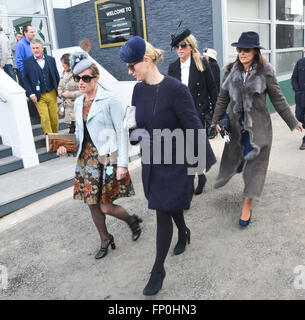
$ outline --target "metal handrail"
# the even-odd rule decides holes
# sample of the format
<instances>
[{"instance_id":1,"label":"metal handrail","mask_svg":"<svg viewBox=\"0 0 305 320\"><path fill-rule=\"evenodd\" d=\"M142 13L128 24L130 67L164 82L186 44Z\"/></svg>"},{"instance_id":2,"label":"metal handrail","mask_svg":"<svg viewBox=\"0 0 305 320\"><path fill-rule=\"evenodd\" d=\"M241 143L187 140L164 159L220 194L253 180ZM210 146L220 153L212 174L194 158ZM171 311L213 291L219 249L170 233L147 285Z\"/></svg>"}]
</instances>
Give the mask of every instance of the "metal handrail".
<instances>
[{"instance_id":1,"label":"metal handrail","mask_svg":"<svg viewBox=\"0 0 305 320\"><path fill-rule=\"evenodd\" d=\"M8 101L6 99L1 96L0 97L0 102L6 103Z\"/></svg>"}]
</instances>

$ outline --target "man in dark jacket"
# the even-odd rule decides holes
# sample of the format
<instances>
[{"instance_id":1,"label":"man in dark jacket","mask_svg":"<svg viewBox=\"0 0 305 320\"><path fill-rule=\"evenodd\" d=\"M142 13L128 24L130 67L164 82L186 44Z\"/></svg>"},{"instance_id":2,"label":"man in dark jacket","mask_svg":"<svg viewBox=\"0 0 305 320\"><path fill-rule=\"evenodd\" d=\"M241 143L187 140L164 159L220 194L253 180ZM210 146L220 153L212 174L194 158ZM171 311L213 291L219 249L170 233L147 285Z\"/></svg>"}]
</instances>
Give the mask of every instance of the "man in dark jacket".
<instances>
[{"instance_id":1,"label":"man in dark jacket","mask_svg":"<svg viewBox=\"0 0 305 320\"><path fill-rule=\"evenodd\" d=\"M295 97L296 107L295 112L297 120L301 122L303 126L304 129L305 127L305 58L301 58L301 59L297 61L295 68L294 68L291 80L293 88L295 92ZM305 150L305 137L304 135L302 142L302 143L299 149L301 150Z\"/></svg>"},{"instance_id":2,"label":"man in dark jacket","mask_svg":"<svg viewBox=\"0 0 305 320\"><path fill-rule=\"evenodd\" d=\"M31 41L31 46L33 55L23 60L23 82L28 96L35 105L39 113L44 134L51 133L57 133L59 122L57 112L58 105L57 104L57 90L60 78L56 65L55 58L43 54L43 46L40 40L35 39Z\"/></svg>"}]
</instances>

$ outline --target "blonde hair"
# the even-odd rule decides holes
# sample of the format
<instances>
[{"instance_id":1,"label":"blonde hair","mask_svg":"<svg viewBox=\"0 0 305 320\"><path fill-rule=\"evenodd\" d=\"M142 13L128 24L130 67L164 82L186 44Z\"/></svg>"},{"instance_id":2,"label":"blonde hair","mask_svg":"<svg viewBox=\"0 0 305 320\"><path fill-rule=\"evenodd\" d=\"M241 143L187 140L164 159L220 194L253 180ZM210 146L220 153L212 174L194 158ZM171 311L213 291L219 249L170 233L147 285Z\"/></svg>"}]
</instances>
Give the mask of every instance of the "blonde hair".
<instances>
[{"instance_id":1,"label":"blonde hair","mask_svg":"<svg viewBox=\"0 0 305 320\"><path fill-rule=\"evenodd\" d=\"M146 51L144 56L149 57L155 65L156 63L163 59L163 50L155 48L153 45L146 41L145 40L146 44Z\"/></svg>"},{"instance_id":2,"label":"blonde hair","mask_svg":"<svg viewBox=\"0 0 305 320\"><path fill-rule=\"evenodd\" d=\"M192 55L197 68L200 72L203 72L205 69L203 64L201 55L197 47L197 41L195 37L191 34L183 40L189 43L192 49Z\"/></svg>"}]
</instances>

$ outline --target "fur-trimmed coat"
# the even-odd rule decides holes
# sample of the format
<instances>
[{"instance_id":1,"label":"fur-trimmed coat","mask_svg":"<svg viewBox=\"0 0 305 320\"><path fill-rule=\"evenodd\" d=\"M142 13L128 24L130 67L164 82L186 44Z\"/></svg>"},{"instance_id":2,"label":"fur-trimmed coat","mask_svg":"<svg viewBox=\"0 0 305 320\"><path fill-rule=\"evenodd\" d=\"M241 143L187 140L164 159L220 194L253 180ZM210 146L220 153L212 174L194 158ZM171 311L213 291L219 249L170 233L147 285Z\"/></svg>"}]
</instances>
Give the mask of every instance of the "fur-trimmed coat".
<instances>
[{"instance_id":1,"label":"fur-trimmed coat","mask_svg":"<svg viewBox=\"0 0 305 320\"><path fill-rule=\"evenodd\" d=\"M230 71L226 70L221 88L216 105L212 122L214 126L225 113L229 102L231 107L229 112L230 124L232 136L231 143L225 145L221 161L219 174L215 184L215 189L224 186L237 171L243 161L243 155L244 147L242 143L242 131L243 129L249 132L250 140L250 144L253 149L244 157L245 161L243 167L243 177L245 185L244 193L244 197L260 200L264 184L268 166L272 140L272 129L271 118L266 105L266 94L268 94L272 103L276 110L292 131L299 125L279 87L274 69L270 64L266 62L262 71L257 71L255 66L249 75L244 85L242 75L242 66L240 62L236 62ZM244 120L242 124L241 117Z\"/></svg>"}]
</instances>

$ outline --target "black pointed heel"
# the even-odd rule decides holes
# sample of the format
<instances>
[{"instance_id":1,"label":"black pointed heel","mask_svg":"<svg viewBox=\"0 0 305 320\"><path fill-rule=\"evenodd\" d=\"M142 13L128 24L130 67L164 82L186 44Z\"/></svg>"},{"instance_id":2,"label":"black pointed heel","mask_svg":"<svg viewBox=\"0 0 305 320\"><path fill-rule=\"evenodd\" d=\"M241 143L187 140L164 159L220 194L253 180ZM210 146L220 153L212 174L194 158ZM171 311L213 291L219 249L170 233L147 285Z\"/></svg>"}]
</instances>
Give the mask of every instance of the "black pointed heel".
<instances>
[{"instance_id":1,"label":"black pointed heel","mask_svg":"<svg viewBox=\"0 0 305 320\"><path fill-rule=\"evenodd\" d=\"M144 221L136 215L131 216L134 218L134 222L132 222L129 226L132 232L132 240L135 241L140 237L142 230L140 226L140 222L141 223Z\"/></svg>"},{"instance_id":2,"label":"black pointed heel","mask_svg":"<svg viewBox=\"0 0 305 320\"><path fill-rule=\"evenodd\" d=\"M198 185L194 192L195 195L198 195L202 193L203 192L203 188L204 188L207 181L207 179L205 175L203 174L199 175L198 176Z\"/></svg>"},{"instance_id":3,"label":"black pointed heel","mask_svg":"<svg viewBox=\"0 0 305 320\"><path fill-rule=\"evenodd\" d=\"M143 295L150 296L157 294L161 289L163 284L163 281L166 275L166 272L164 271L162 272L151 272L151 275L149 280L143 291Z\"/></svg>"},{"instance_id":4,"label":"black pointed heel","mask_svg":"<svg viewBox=\"0 0 305 320\"><path fill-rule=\"evenodd\" d=\"M109 244L113 250L116 248L114 241L114 237L110 234L109 233L107 243L105 248L101 247L97 254L96 253L95 259L99 259L103 258L107 255L108 251Z\"/></svg>"},{"instance_id":5,"label":"black pointed heel","mask_svg":"<svg viewBox=\"0 0 305 320\"><path fill-rule=\"evenodd\" d=\"M178 236L178 241L174 249L174 255L178 255L183 253L185 251L186 243L190 244L190 229L186 228L186 230L184 234Z\"/></svg>"}]
</instances>

